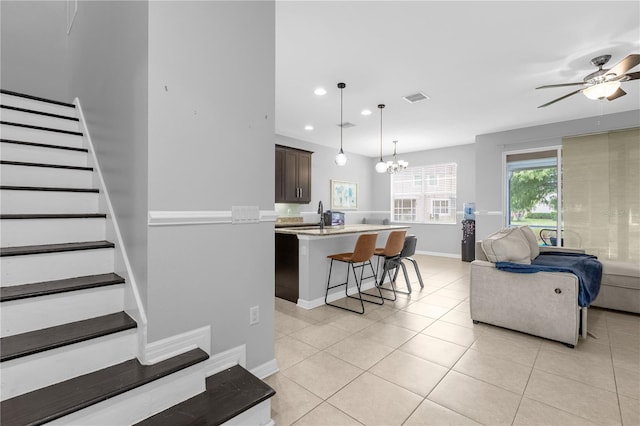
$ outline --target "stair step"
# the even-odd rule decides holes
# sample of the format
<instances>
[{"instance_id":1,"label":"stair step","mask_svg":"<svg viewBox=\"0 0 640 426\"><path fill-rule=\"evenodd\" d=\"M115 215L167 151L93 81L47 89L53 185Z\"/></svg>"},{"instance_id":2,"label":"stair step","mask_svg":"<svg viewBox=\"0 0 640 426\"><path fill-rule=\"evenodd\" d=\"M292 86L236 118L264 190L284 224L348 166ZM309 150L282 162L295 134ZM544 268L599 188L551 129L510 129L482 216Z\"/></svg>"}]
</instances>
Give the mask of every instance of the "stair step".
<instances>
[{"instance_id":1,"label":"stair step","mask_svg":"<svg viewBox=\"0 0 640 426\"><path fill-rule=\"evenodd\" d=\"M77 136L83 136L83 132L72 131L60 129L32 125L13 122L4 121L0 121L0 125L4 125L17 127L34 130L45 131L59 133L67 134Z\"/></svg>"},{"instance_id":2,"label":"stair step","mask_svg":"<svg viewBox=\"0 0 640 426\"><path fill-rule=\"evenodd\" d=\"M31 109L17 107L5 105L0 105L0 108L8 110L27 113L40 115L48 117L62 119L79 122L79 118L57 114L50 113Z\"/></svg>"},{"instance_id":3,"label":"stair step","mask_svg":"<svg viewBox=\"0 0 640 426\"><path fill-rule=\"evenodd\" d=\"M2 338L0 340L0 361L2 362L21 357L84 341L137 327L136 322L124 312L119 312L112 314L48 328Z\"/></svg>"},{"instance_id":4,"label":"stair step","mask_svg":"<svg viewBox=\"0 0 640 426\"><path fill-rule=\"evenodd\" d=\"M98 193L100 189L88 188L71 188L49 187L27 186L0 185L0 190L30 191L38 191L61 192L77 192Z\"/></svg>"},{"instance_id":5,"label":"stair step","mask_svg":"<svg viewBox=\"0 0 640 426\"><path fill-rule=\"evenodd\" d=\"M219 425L231 419L275 395L275 391L265 383L240 366L236 365L221 372L206 378L206 392L196 396L144 420L136 425L140 426L155 426L206 425Z\"/></svg>"},{"instance_id":6,"label":"stair step","mask_svg":"<svg viewBox=\"0 0 640 426\"><path fill-rule=\"evenodd\" d=\"M4 160L0 160L0 164L5 165L9 165L31 167L56 168L62 169L66 169L88 171L93 171L93 167L76 166L53 164L38 163L17 161Z\"/></svg>"},{"instance_id":7,"label":"stair step","mask_svg":"<svg viewBox=\"0 0 640 426\"><path fill-rule=\"evenodd\" d=\"M2 94L14 96L28 99L58 105L76 109L76 106L74 104L58 101L30 95L22 93L11 91L4 89L0 89L0 94Z\"/></svg>"},{"instance_id":8,"label":"stair step","mask_svg":"<svg viewBox=\"0 0 640 426\"><path fill-rule=\"evenodd\" d=\"M0 423L8 425L28 424L33 425L39 425L59 418L95 404L117 396L208 359L208 355L200 349L195 349L153 365L142 365L134 359L100 370L71 379L3 401L0 405Z\"/></svg>"},{"instance_id":9,"label":"stair step","mask_svg":"<svg viewBox=\"0 0 640 426\"><path fill-rule=\"evenodd\" d=\"M8 139L0 139L0 142L10 144L14 144L32 146L51 149L60 149L65 150L78 151L87 153L89 149L85 148L65 146L49 144L40 143L25 141L14 140Z\"/></svg>"},{"instance_id":10,"label":"stair step","mask_svg":"<svg viewBox=\"0 0 640 426\"><path fill-rule=\"evenodd\" d=\"M114 243L107 241L91 241L89 242L75 242L71 243L49 244L28 246L8 247L4 247L0 248L0 257L11 256L31 255L35 254L54 253L83 250L87 250L111 248L115 247Z\"/></svg>"},{"instance_id":11,"label":"stair step","mask_svg":"<svg viewBox=\"0 0 640 426\"><path fill-rule=\"evenodd\" d=\"M4 302L67 292L119 284L123 284L126 281L122 277L114 273L78 277L35 283L4 287L0 288L0 302Z\"/></svg>"},{"instance_id":12,"label":"stair step","mask_svg":"<svg viewBox=\"0 0 640 426\"><path fill-rule=\"evenodd\" d=\"M26 219L30 220L35 219L71 219L94 218L106 218L106 214L102 213L59 213L53 214L38 213L34 214L0 214L0 220L21 220Z\"/></svg>"}]
</instances>

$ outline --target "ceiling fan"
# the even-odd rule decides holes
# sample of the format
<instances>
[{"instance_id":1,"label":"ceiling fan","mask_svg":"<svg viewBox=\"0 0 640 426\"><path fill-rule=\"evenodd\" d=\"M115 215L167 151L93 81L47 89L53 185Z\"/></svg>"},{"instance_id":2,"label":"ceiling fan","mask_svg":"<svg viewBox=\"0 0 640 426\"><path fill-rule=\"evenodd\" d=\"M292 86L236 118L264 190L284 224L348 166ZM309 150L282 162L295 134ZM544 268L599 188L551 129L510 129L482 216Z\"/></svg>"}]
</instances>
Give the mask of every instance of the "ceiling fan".
<instances>
[{"instance_id":1,"label":"ceiling fan","mask_svg":"<svg viewBox=\"0 0 640 426\"><path fill-rule=\"evenodd\" d=\"M584 86L584 87L560 97L538 107L539 108L545 107L571 96L577 93L581 92L590 99L606 99L611 101L627 94L620 87L621 83L625 81L640 79L640 72L627 73L627 71L640 64L640 54L630 54L610 69L603 69L603 66L610 60L611 56L607 54L595 57L591 60L591 64L599 68L598 70L584 77L582 82L546 85L535 88L538 89L571 86Z\"/></svg>"}]
</instances>

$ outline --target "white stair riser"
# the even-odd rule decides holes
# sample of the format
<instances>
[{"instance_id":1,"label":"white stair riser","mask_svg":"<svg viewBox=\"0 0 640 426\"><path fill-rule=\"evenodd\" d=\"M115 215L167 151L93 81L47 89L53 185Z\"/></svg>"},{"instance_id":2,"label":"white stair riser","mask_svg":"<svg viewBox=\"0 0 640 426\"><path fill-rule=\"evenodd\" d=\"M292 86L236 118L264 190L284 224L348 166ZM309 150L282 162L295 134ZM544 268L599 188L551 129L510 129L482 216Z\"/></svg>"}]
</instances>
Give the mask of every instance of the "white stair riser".
<instances>
[{"instance_id":1,"label":"white stair riser","mask_svg":"<svg viewBox=\"0 0 640 426\"><path fill-rule=\"evenodd\" d=\"M124 290L123 285L113 285L78 291L4 302L0 313L1 325L1 336L4 337L78 321L122 311L124 304Z\"/></svg>"},{"instance_id":2,"label":"white stair riser","mask_svg":"<svg viewBox=\"0 0 640 426\"><path fill-rule=\"evenodd\" d=\"M199 365L195 365L137 388L51 422L49 425L79 425L83 426L96 425L118 425L133 424L153 415L194 396L205 391L205 379L203 368Z\"/></svg>"},{"instance_id":3,"label":"white stair riser","mask_svg":"<svg viewBox=\"0 0 640 426\"><path fill-rule=\"evenodd\" d=\"M94 250L83 250L67 252L27 255L21 256L5 256L0 258L2 286L8 286L54 280L113 272L114 266L114 249L96 249Z\"/></svg>"},{"instance_id":4,"label":"white stair riser","mask_svg":"<svg viewBox=\"0 0 640 426\"><path fill-rule=\"evenodd\" d=\"M88 189L92 187L92 171L72 169L56 168L2 164L0 178L3 185L30 186L58 187L73 188L81 188Z\"/></svg>"},{"instance_id":5,"label":"white stair riser","mask_svg":"<svg viewBox=\"0 0 640 426\"><path fill-rule=\"evenodd\" d=\"M99 204L99 193L49 191L0 190L0 212L6 213L97 213Z\"/></svg>"},{"instance_id":6,"label":"white stair riser","mask_svg":"<svg viewBox=\"0 0 640 426\"><path fill-rule=\"evenodd\" d=\"M4 139L40 143L79 148L83 147L83 137L78 135L26 128L2 124L0 130L0 136Z\"/></svg>"},{"instance_id":7,"label":"white stair riser","mask_svg":"<svg viewBox=\"0 0 640 426\"><path fill-rule=\"evenodd\" d=\"M105 240L106 219L102 218L74 218L72 219L19 219L3 220L0 229L0 239L3 247L8 247L30 245L51 244L69 242L92 241Z\"/></svg>"},{"instance_id":8,"label":"white stair riser","mask_svg":"<svg viewBox=\"0 0 640 426\"><path fill-rule=\"evenodd\" d=\"M2 401L25 393L126 361L137 356L137 343L136 330L132 329L117 333L20 358L2 362L0 369L2 392Z\"/></svg>"},{"instance_id":9,"label":"white stair riser","mask_svg":"<svg viewBox=\"0 0 640 426\"><path fill-rule=\"evenodd\" d=\"M0 94L0 103L5 105L44 112L66 116L77 117L77 113L75 108L39 101L28 99L21 97L4 94Z\"/></svg>"},{"instance_id":10,"label":"white stair riser","mask_svg":"<svg viewBox=\"0 0 640 426\"><path fill-rule=\"evenodd\" d=\"M4 160L13 161L32 162L41 163L62 164L72 166L78 166L87 167L88 154L85 152L60 149L55 149L24 145L5 143L0 144L0 159Z\"/></svg>"},{"instance_id":11,"label":"white stair riser","mask_svg":"<svg viewBox=\"0 0 640 426\"><path fill-rule=\"evenodd\" d=\"M0 119L4 121L43 127L72 131L77 132L81 130L78 121L48 116L44 115L13 110L2 108L0 111Z\"/></svg>"}]
</instances>

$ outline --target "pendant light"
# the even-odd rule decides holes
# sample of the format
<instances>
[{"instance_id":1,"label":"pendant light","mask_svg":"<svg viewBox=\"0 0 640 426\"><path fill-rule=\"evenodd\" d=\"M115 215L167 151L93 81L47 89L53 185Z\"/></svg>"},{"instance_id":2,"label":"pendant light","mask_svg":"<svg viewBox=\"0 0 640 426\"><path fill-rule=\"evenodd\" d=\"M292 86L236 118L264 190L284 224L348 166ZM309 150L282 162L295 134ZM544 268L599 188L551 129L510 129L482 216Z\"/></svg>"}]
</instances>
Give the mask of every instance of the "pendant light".
<instances>
[{"instance_id":1,"label":"pendant light","mask_svg":"<svg viewBox=\"0 0 640 426\"><path fill-rule=\"evenodd\" d=\"M344 166L347 162L347 158L344 153L342 145L343 145L343 90L347 85L341 81L337 86L340 90L340 100L341 98L340 105L340 152L336 155L335 160L336 165L340 166Z\"/></svg>"},{"instance_id":2,"label":"pendant light","mask_svg":"<svg viewBox=\"0 0 640 426\"><path fill-rule=\"evenodd\" d=\"M376 164L375 169L377 173L385 173L387 170L387 165L384 161L382 157L382 145L383 141L382 134L382 111L385 106L384 104L379 104L378 107L380 110L380 155L379 162Z\"/></svg>"}]
</instances>

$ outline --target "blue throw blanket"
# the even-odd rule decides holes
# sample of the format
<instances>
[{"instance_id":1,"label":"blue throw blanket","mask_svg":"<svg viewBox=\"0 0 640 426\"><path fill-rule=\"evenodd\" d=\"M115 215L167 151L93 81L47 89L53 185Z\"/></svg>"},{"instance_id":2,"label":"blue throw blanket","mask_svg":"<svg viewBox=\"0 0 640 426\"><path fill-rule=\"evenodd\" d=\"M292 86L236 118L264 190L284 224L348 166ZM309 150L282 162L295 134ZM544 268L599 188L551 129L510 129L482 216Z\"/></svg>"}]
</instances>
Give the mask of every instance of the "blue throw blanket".
<instances>
[{"instance_id":1,"label":"blue throw blanket","mask_svg":"<svg viewBox=\"0 0 640 426\"><path fill-rule=\"evenodd\" d=\"M579 281L579 291L578 302L580 307L588 307L593 300L597 297L600 288L602 275L602 264L598 261L596 256L576 253L558 252L544 252L534 259L531 265L508 262L497 262L495 267L501 270L517 273L554 272L570 272L577 276Z\"/></svg>"}]
</instances>

